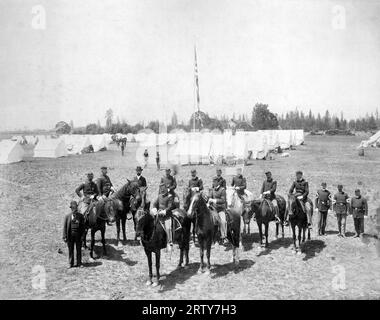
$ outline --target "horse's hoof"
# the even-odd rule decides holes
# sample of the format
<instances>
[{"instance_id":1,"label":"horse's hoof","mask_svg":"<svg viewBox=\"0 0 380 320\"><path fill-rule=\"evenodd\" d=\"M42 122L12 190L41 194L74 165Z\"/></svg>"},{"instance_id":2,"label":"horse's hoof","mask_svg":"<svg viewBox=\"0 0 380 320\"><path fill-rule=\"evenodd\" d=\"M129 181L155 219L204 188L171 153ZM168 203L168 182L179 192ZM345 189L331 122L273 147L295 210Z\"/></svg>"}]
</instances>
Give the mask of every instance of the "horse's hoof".
<instances>
[{"instance_id":1,"label":"horse's hoof","mask_svg":"<svg viewBox=\"0 0 380 320\"><path fill-rule=\"evenodd\" d=\"M146 286L148 286L152 285L153 282L150 280L146 281L145 285L146 283Z\"/></svg>"},{"instance_id":2,"label":"horse's hoof","mask_svg":"<svg viewBox=\"0 0 380 320\"><path fill-rule=\"evenodd\" d=\"M177 269L182 269L182 263L181 263L177 265Z\"/></svg>"},{"instance_id":3,"label":"horse's hoof","mask_svg":"<svg viewBox=\"0 0 380 320\"><path fill-rule=\"evenodd\" d=\"M199 268L197 272L198 274L202 274L203 272L202 268Z\"/></svg>"},{"instance_id":4,"label":"horse's hoof","mask_svg":"<svg viewBox=\"0 0 380 320\"><path fill-rule=\"evenodd\" d=\"M158 281L154 281L152 284L152 287L156 287L160 284L159 283Z\"/></svg>"},{"instance_id":5,"label":"horse's hoof","mask_svg":"<svg viewBox=\"0 0 380 320\"><path fill-rule=\"evenodd\" d=\"M239 260L235 260L234 264L235 262L235 266L238 266L239 264Z\"/></svg>"},{"instance_id":6,"label":"horse's hoof","mask_svg":"<svg viewBox=\"0 0 380 320\"><path fill-rule=\"evenodd\" d=\"M206 275L210 275L210 269L206 269L205 273Z\"/></svg>"},{"instance_id":7,"label":"horse's hoof","mask_svg":"<svg viewBox=\"0 0 380 320\"><path fill-rule=\"evenodd\" d=\"M89 259L90 264L91 263L95 262L94 261L94 260L91 256Z\"/></svg>"},{"instance_id":8,"label":"horse's hoof","mask_svg":"<svg viewBox=\"0 0 380 320\"><path fill-rule=\"evenodd\" d=\"M189 269L189 265L187 263L184 267L185 270Z\"/></svg>"},{"instance_id":9,"label":"horse's hoof","mask_svg":"<svg viewBox=\"0 0 380 320\"><path fill-rule=\"evenodd\" d=\"M301 250L297 251L297 255L301 255L303 253L300 251Z\"/></svg>"}]
</instances>

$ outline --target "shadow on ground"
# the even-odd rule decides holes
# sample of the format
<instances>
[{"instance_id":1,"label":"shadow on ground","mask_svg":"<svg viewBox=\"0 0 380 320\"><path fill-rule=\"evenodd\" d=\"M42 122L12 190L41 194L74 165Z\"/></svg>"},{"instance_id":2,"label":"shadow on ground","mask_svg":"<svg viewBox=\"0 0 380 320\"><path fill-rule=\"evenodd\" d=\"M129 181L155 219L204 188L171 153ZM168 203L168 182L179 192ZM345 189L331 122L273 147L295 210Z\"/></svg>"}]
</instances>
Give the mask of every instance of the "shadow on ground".
<instances>
[{"instance_id":1,"label":"shadow on ground","mask_svg":"<svg viewBox=\"0 0 380 320\"><path fill-rule=\"evenodd\" d=\"M302 252L305 253L305 257L302 259L305 261L315 257L317 253L320 253L326 246L325 242L321 240L309 240L302 244L301 245Z\"/></svg>"},{"instance_id":2,"label":"shadow on ground","mask_svg":"<svg viewBox=\"0 0 380 320\"><path fill-rule=\"evenodd\" d=\"M125 252L122 248L118 248L111 245L106 244L107 255L105 257L103 254L103 249L101 245L97 246L95 245L94 249L94 253L97 255L96 259L102 259L107 260L120 261L125 263L130 266L135 266L138 262L125 257Z\"/></svg>"},{"instance_id":3,"label":"shadow on ground","mask_svg":"<svg viewBox=\"0 0 380 320\"><path fill-rule=\"evenodd\" d=\"M161 292L169 291L175 289L176 285L180 285L183 284L190 278L197 273L198 269L199 269L200 263L190 263L187 268L178 268L167 274L165 278L161 280Z\"/></svg>"},{"instance_id":4,"label":"shadow on ground","mask_svg":"<svg viewBox=\"0 0 380 320\"><path fill-rule=\"evenodd\" d=\"M285 238L279 238L269 242L269 243L268 247L264 248L263 249L258 255L258 256L262 256L270 254L273 250L277 250L281 248L289 248L293 243L293 239L289 237Z\"/></svg>"},{"instance_id":5,"label":"shadow on ground","mask_svg":"<svg viewBox=\"0 0 380 320\"><path fill-rule=\"evenodd\" d=\"M215 264L213 268L211 270L212 277L213 279L226 276L228 274L232 272L236 274L237 274L247 269L251 268L254 264L255 263L253 260L243 259L245 260L240 260L239 264L237 267L233 262L229 263L220 265L221 264Z\"/></svg>"}]
</instances>

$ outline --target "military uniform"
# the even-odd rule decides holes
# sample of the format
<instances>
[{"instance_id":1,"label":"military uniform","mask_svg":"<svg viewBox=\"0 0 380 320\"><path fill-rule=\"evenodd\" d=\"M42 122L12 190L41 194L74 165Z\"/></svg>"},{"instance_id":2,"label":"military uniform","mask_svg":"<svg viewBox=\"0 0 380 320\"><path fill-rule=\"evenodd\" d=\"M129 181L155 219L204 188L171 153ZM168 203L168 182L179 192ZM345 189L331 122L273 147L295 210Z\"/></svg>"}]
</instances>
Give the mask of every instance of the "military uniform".
<instances>
[{"instance_id":1,"label":"military uniform","mask_svg":"<svg viewBox=\"0 0 380 320\"><path fill-rule=\"evenodd\" d=\"M237 191L237 192L240 197L243 197L245 193L245 190L247 186L246 182L246 178L242 177L244 176L240 174L235 176L234 176L232 181L231 186L239 188L235 190Z\"/></svg>"},{"instance_id":2,"label":"military uniform","mask_svg":"<svg viewBox=\"0 0 380 320\"><path fill-rule=\"evenodd\" d=\"M173 200L166 191L165 193L160 193L157 198L153 204L153 206L156 212L154 213L158 214L158 218L163 224L165 228L166 233L169 244L173 244L172 222L172 211L174 208L173 204ZM163 211L166 211L166 213L162 215Z\"/></svg>"},{"instance_id":3,"label":"military uniform","mask_svg":"<svg viewBox=\"0 0 380 320\"><path fill-rule=\"evenodd\" d=\"M82 190L83 196L83 200L79 202L78 209L80 213L85 214L89 208L89 206L91 202L91 197L93 197L94 201L99 194L99 191L97 185L92 181L85 181L87 182L81 184L75 191L78 196L81 197L80 191L81 192Z\"/></svg>"},{"instance_id":4,"label":"military uniform","mask_svg":"<svg viewBox=\"0 0 380 320\"><path fill-rule=\"evenodd\" d=\"M165 174L165 176L161 178L161 180L160 184L163 185L164 185L168 192L173 198L173 202L178 208L179 204L179 199L176 193L175 192L177 185L175 177L171 175L167 176Z\"/></svg>"},{"instance_id":5,"label":"military uniform","mask_svg":"<svg viewBox=\"0 0 380 320\"><path fill-rule=\"evenodd\" d=\"M330 209L331 205L331 193L326 189L319 189L317 192L315 201L315 205L319 212L318 227L318 234L320 235L324 235L326 226L328 211Z\"/></svg>"},{"instance_id":6,"label":"military uniform","mask_svg":"<svg viewBox=\"0 0 380 320\"><path fill-rule=\"evenodd\" d=\"M364 216L368 214L368 208L367 201L364 197L360 196L359 197L355 197L351 198L350 213L351 213L353 217L356 234L358 236L364 233Z\"/></svg>"},{"instance_id":7,"label":"military uniform","mask_svg":"<svg viewBox=\"0 0 380 320\"><path fill-rule=\"evenodd\" d=\"M226 188L226 180L221 176L215 176L213 179L213 187L215 187L219 185L219 186L224 188L225 190Z\"/></svg>"},{"instance_id":8,"label":"military uniform","mask_svg":"<svg viewBox=\"0 0 380 320\"><path fill-rule=\"evenodd\" d=\"M261 193L262 194L264 198L269 200L273 204L276 218L279 222L279 210L278 205L275 194L277 186L277 181L273 180L273 178L270 179L266 179L263 183L260 194ZM270 193L265 193L268 192Z\"/></svg>"},{"instance_id":9,"label":"military uniform","mask_svg":"<svg viewBox=\"0 0 380 320\"><path fill-rule=\"evenodd\" d=\"M227 236L227 230L226 213L225 211L227 206L226 195L226 190L224 187L220 187L218 183L215 187L210 190L209 197L211 201L212 199L213 204L212 204L218 214L218 216L216 219L219 225L222 240L224 240ZM219 182L214 180L212 185L214 185Z\"/></svg>"},{"instance_id":10,"label":"military uniform","mask_svg":"<svg viewBox=\"0 0 380 320\"><path fill-rule=\"evenodd\" d=\"M198 188L198 192L199 191L203 190L203 183L202 179L201 179L197 177L192 177L189 181L188 186L192 193L193 195L193 191L192 188Z\"/></svg>"},{"instance_id":11,"label":"military uniform","mask_svg":"<svg viewBox=\"0 0 380 320\"><path fill-rule=\"evenodd\" d=\"M103 196L103 195L107 197L109 196L111 189L111 188L113 185L108 175L105 174L98 178L97 183L97 187L100 195Z\"/></svg>"},{"instance_id":12,"label":"military uniform","mask_svg":"<svg viewBox=\"0 0 380 320\"><path fill-rule=\"evenodd\" d=\"M339 235L345 235L346 229L346 221L348 209L348 201L349 197L348 194L342 191L335 194L333 198L333 202L334 202L333 208L336 214L338 226Z\"/></svg>"},{"instance_id":13,"label":"military uniform","mask_svg":"<svg viewBox=\"0 0 380 320\"><path fill-rule=\"evenodd\" d=\"M291 186L289 190L289 194L292 194L294 190L295 192L295 197L302 196L302 200L300 201L299 201L303 209L307 216L308 224L312 225L312 220L311 213L312 203L310 199L308 198L309 190L309 186L307 181L303 178L302 179L294 181Z\"/></svg>"},{"instance_id":14,"label":"military uniform","mask_svg":"<svg viewBox=\"0 0 380 320\"><path fill-rule=\"evenodd\" d=\"M67 243L69 254L69 266L72 267L74 266L74 246L76 251L77 266L81 266L81 256L82 258L81 250L82 238L84 231L84 217L76 210L73 212L71 212L65 216L63 228L63 240Z\"/></svg>"}]
</instances>

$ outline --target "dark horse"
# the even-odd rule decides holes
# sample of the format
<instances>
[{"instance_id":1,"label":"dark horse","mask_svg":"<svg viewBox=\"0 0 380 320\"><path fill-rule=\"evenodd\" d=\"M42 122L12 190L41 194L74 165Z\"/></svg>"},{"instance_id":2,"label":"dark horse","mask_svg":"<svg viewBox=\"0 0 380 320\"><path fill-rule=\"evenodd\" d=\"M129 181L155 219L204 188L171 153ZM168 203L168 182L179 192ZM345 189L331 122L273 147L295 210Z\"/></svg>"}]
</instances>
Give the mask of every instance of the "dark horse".
<instances>
[{"instance_id":1,"label":"dark horse","mask_svg":"<svg viewBox=\"0 0 380 320\"><path fill-rule=\"evenodd\" d=\"M210 274L210 270L211 266L210 261L211 248L214 238L215 228L213 219L212 214L207 205L207 201L204 196L200 193L195 193L192 197L190 205L187 213L190 219L191 219L195 222L194 228L197 235L198 241L200 248L200 267L198 273L203 272L204 266L204 252L206 249L207 261L207 266L206 274Z\"/></svg>"},{"instance_id":2,"label":"dark horse","mask_svg":"<svg viewBox=\"0 0 380 320\"><path fill-rule=\"evenodd\" d=\"M256 200L252 201L251 207L252 211L255 215L259 231L260 241L260 245L263 246L263 238L262 225L266 226L265 227L265 247L269 246L268 245L268 238L269 222L275 220L274 208L270 205L269 200L264 198L265 199ZM283 224L286 208L286 203L285 199L281 196L277 195L276 198L278 204L280 223L276 223L276 239L278 238L279 232L279 225L281 225L282 231L282 237L284 237L284 228Z\"/></svg>"},{"instance_id":3,"label":"dark horse","mask_svg":"<svg viewBox=\"0 0 380 320\"><path fill-rule=\"evenodd\" d=\"M299 251L301 244L301 231L303 234L302 239L302 243L305 242L305 235L307 227L307 216L300 203L296 196L291 193L288 197L289 204L288 208L289 220L292 230L294 247L293 247L295 252L300 254L302 252ZM296 225L298 228L298 247L296 241ZM308 240L310 240L310 229L308 229ZM311 207L311 213L313 210Z\"/></svg>"},{"instance_id":4,"label":"dark horse","mask_svg":"<svg viewBox=\"0 0 380 320\"><path fill-rule=\"evenodd\" d=\"M109 196L107 200L111 202L116 214L115 216L116 220L117 236L117 245L119 244L120 238L120 226L121 224L123 235L123 241L126 241L126 227L127 213L131 212L134 217L136 210L133 204L135 200L140 201L140 193L139 186L137 182L128 180L128 182L115 192ZM137 237L135 233L135 241ZM136 230L136 223L135 225L135 232Z\"/></svg>"},{"instance_id":5,"label":"dark horse","mask_svg":"<svg viewBox=\"0 0 380 320\"><path fill-rule=\"evenodd\" d=\"M90 210L88 214L87 220L85 224L85 231L83 237L83 244L84 248L87 248L86 241L86 237L89 228L91 231L91 236L90 257L94 260L93 253L95 241L95 235L97 231L101 231L101 239L103 247L103 254L107 255L105 243L105 239L106 223L113 223L115 220L115 212L113 206L109 202L105 202L101 200L94 203Z\"/></svg>"},{"instance_id":6,"label":"dark horse","mask_svg":"<svg viewBox=\"0 0 380 320\"><path fill-rule=\"evenodd\" d=\"M136 234L141 237L141 241L148 260L149 274L149 279L146 284L156 286L158 285L160 277L159 268L160 270L160 258L161 250L167 246L167 235L163 223L159 219L158 215L154 216L149 212L151 203L146 200L146 188L140 190L140 197L141 201L135 200L134 205L138 208L135 216L136 224ZM184 210L180 209L173 209L176 213L172 229L174 233L174 242L179 244L180 252L180 258L178 267L182 267L184 256L186 256L185 268L189 263L189 252L190 232L191 222ZM153 277L152 266L152 253L155 253L156 261L156 281L152 282Z\"/></svg>"}]
</instances>

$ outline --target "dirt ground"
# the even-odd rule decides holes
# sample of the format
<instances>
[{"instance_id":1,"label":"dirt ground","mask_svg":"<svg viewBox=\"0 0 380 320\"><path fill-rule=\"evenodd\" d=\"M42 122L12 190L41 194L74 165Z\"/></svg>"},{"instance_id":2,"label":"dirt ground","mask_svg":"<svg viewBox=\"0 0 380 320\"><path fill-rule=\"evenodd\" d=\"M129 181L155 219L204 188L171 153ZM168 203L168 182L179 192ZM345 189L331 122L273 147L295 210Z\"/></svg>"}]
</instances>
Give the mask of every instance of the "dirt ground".
<instances>
[{"instance_id":1,"label":"dirt ground","mask_svg":"<svg viewBox=\"0 0 380 320\"><path fill-rule=\"evenodd\" d=\"M96 251L101 257L90 263L88 251L84 252L85 268L67 270L67 249L62 240L62 225L64 213L69 212L69 201L75 197L74 189L84 178L85 173L92 170L97 176L101 165L109 166L109 174L117 188L133 176L136 163L134 154L135 146L129 145L125 158L116 150L57 159L37 159L33 161L0 166L0 298L5 299L248 299L380 299L380 248L378 240L374 237L378 232L375 214L380 204L380 150L371 149L366 151L365 157L359 157L356 148L360 141L358 137L347 137L307 136L305 144L290 152L290 157L256 162L244 169L249 189L257 195L264 177L264 171L270 169L278 182L278 194L285 195L294 177L294 171L302 169L310 185L312 199L321 182L326 181L330 190L335 192L338 183L342 183L350 196L358 186L369 201L370 215L365 222L366 235L363 239L353 238L353 227L352 216L348 217L347 229L349 237L345 239L337 237L336 219L331 212L328 217L327 235L318 237L315 219L311 241L306 242L301 255L294 254L291 249L290 229L285 229L285 238L276 240L274 236L275 224L271 225L269 249L260 251L257 225L251 221L251 234L244 237L240 255L240 267L235 267L230 261L232 253L231 247L220 247L212 249L211 258L212 266L211 275L197 274L199 263L199 250L195 247L190 250L190 269L175 269L180 255L177 247L170 253L162 250L162 273L161 286L154 288L144 286L147 279L147 261L142 247L132 240L134 236L132 222L128 220L127 231L128 241L118 248L115 242L116 226L108 227L106 232L108 256L101 256L101 244L97 240ZM150 166L143 173L148 181L150 199L157 195L158 182L163 173ZM208 188L215 173L215 166L197 166L198 172ZM177 177L180 196L190 174L190 167L182 167ZM36 286L36 275L42 275L41 270L46 273L46 288ZM231 177L225 176L230 183Z\"/></svg>"}]
</instances>

